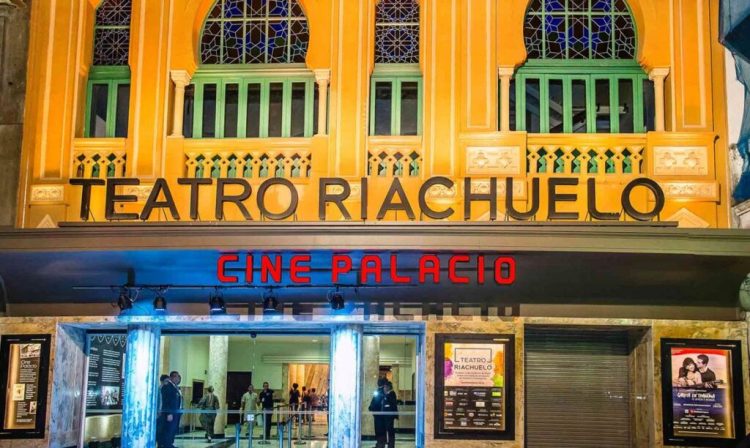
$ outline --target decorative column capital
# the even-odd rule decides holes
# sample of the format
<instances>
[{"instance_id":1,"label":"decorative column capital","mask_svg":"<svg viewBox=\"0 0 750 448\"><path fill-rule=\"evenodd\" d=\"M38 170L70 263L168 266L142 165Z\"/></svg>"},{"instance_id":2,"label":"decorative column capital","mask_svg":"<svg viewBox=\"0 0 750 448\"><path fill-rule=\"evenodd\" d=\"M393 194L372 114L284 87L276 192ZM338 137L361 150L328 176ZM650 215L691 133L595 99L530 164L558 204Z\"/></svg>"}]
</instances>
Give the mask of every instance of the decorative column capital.
<instances>
[{"instance_id":1,"label":"decorative column capital","mask_svg":"<svg viewBox=\"0 0 750 448\"><path fill-rule=\"evenodd\" d=\"M498 66L498 77L501 78L511 78L513 75L515 71L514 67L510 66Z\"/></svg>"},{"instance_id":2,"label":"decorative column capital","mask_svg":"<svg viewBox=\"0 0 750 448\"><path fill-rule=\"evenodd\" d=\"M191 79L191 75L185 70L171 70L170 73L171 78L177 87L185 87L189 84Z\"/></svg>"},{"instance_id":3,"label":"decorative column capital","mask_svg":"<svg viewBox=\"0 0 750 448\"><path fill-rule=\"evenodd\" d=\"M329 69L316 69L312 71L314 72L315 79L318 84L324 83L322 84L328 84L330 79L331 70Z\"/></svg>"},{"instance_id":4,"label":"decorative column capital","mask_svg":"<svg viewBox=\"0 0 750 448\"><path fill-rule=\"evenodd\" d=\"M655 67L650 70L648 74L649 80L654 81L658 81L656 80L662 81L669 75L670 71L669 67Z\"/></svg>"}]
</instances>

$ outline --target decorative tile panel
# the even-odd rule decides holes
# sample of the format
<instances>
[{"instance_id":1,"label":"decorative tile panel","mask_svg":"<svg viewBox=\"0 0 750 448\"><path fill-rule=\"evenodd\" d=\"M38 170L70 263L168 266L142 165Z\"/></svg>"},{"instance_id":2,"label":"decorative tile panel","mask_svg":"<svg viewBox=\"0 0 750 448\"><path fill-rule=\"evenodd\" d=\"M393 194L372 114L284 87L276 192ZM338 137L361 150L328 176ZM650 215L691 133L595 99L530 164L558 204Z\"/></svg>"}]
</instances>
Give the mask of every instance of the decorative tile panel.
<instances>
[{"instance_id":1,"label":"decorative tile panel","mask_svg":"<svg viewBox=\"0 0 750 448\"><path fill-rule=\"evenodd\" d=\"M708 175L708 149L702 146L688 147L667 147L659 146L653 148L654 156L654 175L686 175L703 176Z\"/></svg>"},{"instance_id":2,"label":"decorative tile panel","mask_svg":"<svg viewBox=\"0 0 750 448\"><path fill-rule=\"evenodd\" d=\"M684 182L678 181L676 182L660 182L660 185L664 191L666 197L670 199L684 199L699 200L720 201L719 187L716 182Z\"/></svg>"},{"instance_id":3,"label":"decorative tile panel","mask_svg":"<svg viewBox=\"0 0 750 448\"><path fill-rule=\"evenodd\" d=\"M467 174L472 175L516 174L521 174L520 151L520 147L467 147L466 152L466 170Z\"/></svg>"},{"instance_id":4,"label":"decorative tile panel","mask_svg":"<svg viewBox=\"0 0 750 448\"><path fill-rule=\"evenodd\" d=\"M62 202L64 199L64 185L34 185L31 189L31 202Z\"/></svg>"}]
</instances>

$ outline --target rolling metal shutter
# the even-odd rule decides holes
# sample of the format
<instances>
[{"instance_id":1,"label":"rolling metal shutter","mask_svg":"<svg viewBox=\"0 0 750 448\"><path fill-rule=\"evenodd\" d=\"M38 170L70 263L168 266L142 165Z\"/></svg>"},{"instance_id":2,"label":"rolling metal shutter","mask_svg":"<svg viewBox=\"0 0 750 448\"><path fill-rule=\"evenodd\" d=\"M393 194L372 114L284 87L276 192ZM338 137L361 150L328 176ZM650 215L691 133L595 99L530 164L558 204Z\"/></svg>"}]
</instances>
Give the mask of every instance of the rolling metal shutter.
<instances>
[{"instance_id":1,"label":"rolling metal shutter","mask_svg":"<svg viewBox=\"0 0 750 448\"><path fill-rule=\"evenodd\" d=\"M536 329L527 328L525 336L526 448L562 447L581 448L591 447L630 448L631 415L630 411L629 386L630 368L628 356L628 338L625 332Z\"/></svg>"}]
</instances>

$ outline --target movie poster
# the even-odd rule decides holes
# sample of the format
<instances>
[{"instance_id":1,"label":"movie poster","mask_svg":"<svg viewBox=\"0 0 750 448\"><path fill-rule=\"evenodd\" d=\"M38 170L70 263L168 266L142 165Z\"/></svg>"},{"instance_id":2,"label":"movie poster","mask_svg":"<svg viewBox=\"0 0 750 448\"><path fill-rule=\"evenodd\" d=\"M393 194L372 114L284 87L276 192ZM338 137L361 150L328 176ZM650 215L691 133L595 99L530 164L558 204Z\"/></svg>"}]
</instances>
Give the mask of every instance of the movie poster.
<instances>
[{"instance_id":1,"label":"movie poster","mask_svg":"<svg viewBox=\"0 0 750 448\"><path fill-rule=\"evenodd\" d=\"M39 433L43 434L45 403L47 391L47 383L49 348L49 336L4 336L2 342L2 356L3 364L6 368L2 373L2 380L5 385L2 414L2 437L16 437L22 434L34 439Z\"/></svg>"},{"instance_id":2,"label":"movie poster","mask_svg":"<svg viewBox=\"0 0 750 448\"><path fill-rule=\"evenodd\" d=\"M668 362L664 372L669 380L668 387L663 391L669 400L669 436L674 443L699 439L712 439L717 442L711 446L722 446L721 441L729 441L725 446L733 446L735 440L744 437L744 416L741 420L737 418L737 409L744 407L741 401L741 375L736 375L738 359L733 350L737 350L738 342L724 344L719 341L711 343L684 341L667 342L665 357ZM737 398L738 387L740 395L740 399Z\"/></svg>"},{"instance_id":3,"label":"movie poster","mask_svg":"<svg viewBox=\"0 0 750 448\"><path fill-rule=\"evenodd\" d=\"M124 385L124 363L127 335L101 335L97 334L89 336L89 351L87 392L86 407L87 411L118 411L122 409L122 405Z\"/></svg>"},{"instance_id":4,"label":"movie poster","mask_svg":"<svg viewBox=\"0 0 750 448\"><path fill-rule=\"evenodd\" d=\"M508 364L513 362L511 338L507 336L460 337L461 335L446 335L440 338L441 377L440 386L442 393L435 396L443 398L440 402L440 435L463 434L475 434L488 436L484 438L502 437L513 423L505 412L514 405L508 393L512 386L512 369L508 369Z\"/></svg>"}]
</instances>

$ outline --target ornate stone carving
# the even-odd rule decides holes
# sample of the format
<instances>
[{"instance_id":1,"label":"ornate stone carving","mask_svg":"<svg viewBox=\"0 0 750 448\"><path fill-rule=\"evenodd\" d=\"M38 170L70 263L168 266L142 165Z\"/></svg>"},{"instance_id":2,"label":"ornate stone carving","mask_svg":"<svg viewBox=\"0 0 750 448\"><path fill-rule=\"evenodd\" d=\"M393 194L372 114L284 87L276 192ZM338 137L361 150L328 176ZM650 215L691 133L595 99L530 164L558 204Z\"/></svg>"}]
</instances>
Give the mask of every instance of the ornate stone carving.
<instances>
[{"instance_id":1,"label":"ornate stone carving","mask_svg":"<svg viewBox=\"0 0 750 448\"><path fill-rule=\"evenodd\" d=\"M139 202L145 202L148 198L154 185L148 185L143 184L135 186L124 186L124 195L132 195L136 196Z\"/></svg>"},{"instance_id":2,"label":"ornate stone carving","mask_svg":"<svg viewBox=\"0 0 750 448\"><path fill-rule=\"evenodd\" d=\"M706 147L695 146L697 147L654 147L654 175L682 175L703 176L708 175L708 151Z\"/></svg>"},{"instance_id":3,"label":"ornate stone carving","mask_svg":"<svg viewBox=\"0 0 750 448\"><path fill-rule=\"evenodd\" d=\"M680 228L707 228L711 225L709 223L686 208L682 208L669 217L664 220L667 221L678 222Z\"/></svg>"},{"instance_id":4,"label":"ornate stone carving","mask_svg":"<svg viewBox=\"0 0 750 448\"><path fill-rule=\"evenodd\" d=\"M455 184L450 188L444 185L438 184L431 187L427 192L427 199L433 200L446 199L455 199L457 192L457 184L453 183Z\"/></svg>"},{"instance_id":5,"label":"ornate stone carving","mask_svg":"<svg viewBox=\"0 0 750 448\"><path fill-rule=\"evenodd\" d=\"M476 194L487 194L490 190L490 180L472 180L471 187L471 193ZM513 195L514 199L526 199L526 185L525 181L513 179ZM504 179L498 179L497 186L497 192L498 198L504 198L506 191L506 184Z\"/></svg>"},{"instance_id":6,"label":"ornate stone carving","mask_svg":"<svg viewBox=\"0 0 750 448\"><path fill-rule=\"evenodd\" d=\"M359 200L361 197L361 183L349 183L350 189L350 194L347 200ZM329 194L333 194L337 195L343 193L343 187L339 185L331 185L327 187L327 191Z\"/></svg>"},{"instance_id":7,"label":"ornate stone carving","mask_svg":"<svg viewBox=\"0 0 750 448\"><path fill-rule=\"evenodd\" d=\"M685 199L700 200L719 201L719 190L717 182L686 182L678 181L676 182L660 182L660 185L664 191L666 197L672 199Z\"/></svg>"},{"instance_id":8,"label":"ornate stone carving","mask_svg":"<svg viewBox=\"0 0 750 448\"><path fill-rule=\"evenodd\" d=\"M56 228L58 227L54 221L49 214L48 214L44 216L44 217L37 226L37 228Z\"/></svg>"},{"instance_id":9,"label":"ornate stone carving","mask_svg":"<svg viewBox=\"0 0 750 448\"><path fill-rule=\"evenodd\" d=\"M521 174L520 157L520 147L467 147L466 152L466 172L470 175Z\"/></svg>"},{"instance_id":10,"label":"ornate stone carving","mask_svg":"<svg viewBox=\"0 0 750 448\"><path fill-rule=\"evenodd\" d=\"M62 202L64 199L64 185L34 185L31 189L31 202Z\"/></svg>"}]
</instances>

